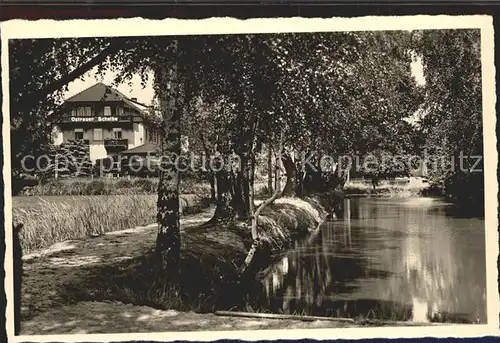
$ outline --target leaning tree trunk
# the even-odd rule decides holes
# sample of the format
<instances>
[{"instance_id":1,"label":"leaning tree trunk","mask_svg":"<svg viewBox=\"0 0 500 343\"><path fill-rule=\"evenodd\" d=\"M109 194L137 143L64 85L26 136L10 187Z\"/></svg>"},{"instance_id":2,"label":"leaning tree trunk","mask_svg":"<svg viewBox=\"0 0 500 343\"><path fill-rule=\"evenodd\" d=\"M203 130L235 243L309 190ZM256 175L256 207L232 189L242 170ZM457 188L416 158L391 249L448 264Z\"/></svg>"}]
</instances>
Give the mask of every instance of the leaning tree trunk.
<instances>
[{"instance_id":1,"label":"leaning tree trunk","mask_svg":"<svg viewBox=\"0 0 500 343\"><path fill-rule=\"evenodd\" d=\"M180 123L181 113L178 102L181 95L181 86L178 82L177 65L169 65L169 61L163 61L155 72L155 81L163 119L165 132L162 141L162 167L160 171L160 179L158 187L157 213L158 229L155 252L162 271L167 279L174 283L178 282L180 267L180 250L181 240L180 236L179 189L179 174L175 162L175 157L180 155L181 151ZM174 54L175 54L177 41L173 41ZM165 54L173 52L165 50Z\"/></svg>"},{"instance_id":2,"label":"leaning tree trunk","mask_svg":"<svg viewBox=\"0 0 500 343\"><path fill-rule=\"evenodd\" d=\"M244 274L250 266L253 258L258 250L260 246L260 237L258 233L258 219L262 211L269 205L273 203L276 199L282 195L281 184L280 185L281 177L282 156L283 144L283 136L284 134L282 130L280 137L279 146L275 151L276 157L276 185L275 190L272 196L264 201L262 204L260 204L253 214L251 224L251 231L253 242L251 247L243 264L240 269L240 276Z\"/></svg>"}]
</instances>

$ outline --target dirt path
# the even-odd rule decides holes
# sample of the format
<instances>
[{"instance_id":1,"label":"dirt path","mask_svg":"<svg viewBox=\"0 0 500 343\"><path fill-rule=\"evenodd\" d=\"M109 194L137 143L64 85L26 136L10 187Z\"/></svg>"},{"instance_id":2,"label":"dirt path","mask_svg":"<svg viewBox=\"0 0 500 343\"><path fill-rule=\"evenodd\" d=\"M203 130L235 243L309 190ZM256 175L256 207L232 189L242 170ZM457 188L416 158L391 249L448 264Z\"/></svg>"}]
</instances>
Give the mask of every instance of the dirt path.
<instances>
[{"instance_id":1,"label":"dirt path","mask_svg":"<svg viewBox=\"0 0 500 343\"><path fill-rule=\"evenodd\" d=\"M354 324L341 322L319 321L307 322L296 320L262 319L242 318L218 316L213 314L199 314L192 312L180 312L172 310L163 311L144 306L136 306L115 302L81 302L73 306L65 306L49 310L43 313L29 321L22 323L22 333L26 335L111 333L144 332L182 331L233 330L282 329L317 328L335 328L354 327Z\"/></svg>"},{"instance_id":2,"label":"dirt path","mask_svg":"<svg viewBox=\"0 0 500 343\"><path fill-rule=\"evenodd\" d=\"M142 255L154 247L157 230L157 224L107 233L99 237L65 241L54 245L52 247L23 256L23 271L21 301L21 318L23 322L41 313L53 308L67 304L72 299L66 299L60 290L67 284L78 284L79 280L84 280L99 267L110 265ZM200 213L186 216L181 219L181 229L185 230L198 225L208 220L212 215L213 210L209 209Z\"/></svg>"}]
</instances>

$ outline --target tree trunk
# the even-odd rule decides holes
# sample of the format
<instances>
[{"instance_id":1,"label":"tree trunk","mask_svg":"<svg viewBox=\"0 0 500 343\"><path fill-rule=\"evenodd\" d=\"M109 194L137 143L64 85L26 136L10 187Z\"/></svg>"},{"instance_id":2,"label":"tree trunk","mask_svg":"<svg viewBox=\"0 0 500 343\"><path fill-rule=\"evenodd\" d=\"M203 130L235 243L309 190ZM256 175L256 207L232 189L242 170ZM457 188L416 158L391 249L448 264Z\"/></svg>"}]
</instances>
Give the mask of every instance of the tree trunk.
<instances>
[{"instance_id":1,"label":"tree trunk","mask_svg":"<svg viewBox=\"0 0 500 343\"><path fill-rule=\"evenodd\" d=\"M180 107L178 102L181 95L181 86L177 81L177 65L169 65L167 60L162 62L155 72L155 82L162 113L166 136L163 137L162 150L162 168L160 168L160 179L158 187L157 213L158 229L155 252L164 275L170 282L177 283L179 279L180 265L180 252L181 240L180 236L179 203L179 176L174 159L181 153L180 123L181 115ZM174 41L175 47L178 42ZM171 87L168 89L169 82Z\"/></svg>"},{"instance_id":2,"label":"tree trunk","mask_svg":"<svg viewBox=\"0 0 500 343\"><path fill-rule=\"evenodd\" d=\"M310 194L314 194L314 193L323 191L324 189L324 182L323 173L319 166L319 163L314 166L314 168L310 168L310 173L309 175L311 176L310 181L309 188L307 192Z\"/></svg>"},{"instance_id":3,"label":"tree trunk","mask_svg":"<svg viewBox=\"0 0 500 343\"><path fill-rule=\"evenodd\" d=\"M217 188L217 199L215 212L211 222L215 221L220 222L225 222L233 220L235 217L235 213L233 197L233 189L231 180L229 172L224 168L221 170L216 172Z\"/></svg>"},{"instance_id":4,"label":"tree trunk","mask_svg":"<svg viewBox=\"0 0 500 343\"><path fill-rule=\"evenodd\" d=\"M247 152L239 153L241 164L240 168L236 171L235 184L235 188L234 199L235 207L238 217L243 219L251 217L251 204L250 179L251 171L250 160Z\"/></svg>"},{"instance_id":5,"label":"tree trunk","mask_svg":"<svg viewBox=\"0 0 500 343\"><path fill-rule=\"evenodd\" d=\"M272 152L272 148L271 144L269 144L267 157L267 161L268 167L267 165L268 171L268 190L269 194L273 194L273 171Z\"/></svg>"},{"instance_id":6,"label":"tree trunk","mask_svg":"<svg viewBox=\"0 0 500 343\"><path fill-rule=\"evenodd\" d=\"M244 197L243 200L244 207L240 209L240 218L248 218L252 216L253 210L251 185L252 173L251 159L248 157L242 174L243 178L241 179L243 192L242 193Z\"/></svg>"},{"instance_id":7,"label":"tree trunk","mask_svg":"<svg viewBox=\"0 0 500 343\"><path fill-rule=\"evenodd\" d=\"M13 268L14 294L14 306L15 312L14 321L15 335L19 335L21 326L21 314L19 313L21 308L21 294L22 286L23 264L22 256L23 256L21 241L20 237L23 224L14 219L13 226Z\"/></svg>"},{"instance_id":8,"label":"tree trunk","mask_svg":"<svg viewBox=\"0 0 500 343\"><path fill-rule=\"evenodd\" d=\"M217 200L216 191L216 175L211 171L209 171L209 181L210 185L211 199L212 201L216 201Z\"/></svg>"},{"instance_id":9,"label":"tree trunk","mask_svg":"<svg viewBox=\"0 0 500 343\"><path fill-rule=\"evenodd\" d=\"M249 190L250 190L249 201L250 213L254 213L254 186L256 167L256 161L254 153L252 152L251 156L250 167L250 171Z\"/></svg>"},{"instance_id":10,"label":"tree trunk","mask_svg":"<svg viewBox=\"0 0 500 343\"><path fill-rule=\"evenodd\" d=\"M205 164L205 167L208 171L208 177L210 185L211 191L211 200L215 202L217 200L216 193L216 184L217 182L215 172L211 169L209 165L209 161L207 160ZM204 151L204 152L207 158L210 158L211 154L211 153L207 145L203 134L201 132L200 137L200 138Z\"/></svg>"},{"instance_id":11,"label":"tree trunk","mask_svg":"<svg viewBox=\"0 0 500 343\"><path fill-rule=\"evenodd\" d=\"M289 154L283 154L282 158L282 162L285 170L286 172L286 176L287 178L285 186L283 190L283 196L292 196L296 195L296 186L297 182L296 177L296 169L295 164L292 158Z\"/></svg>"}]
</instances>

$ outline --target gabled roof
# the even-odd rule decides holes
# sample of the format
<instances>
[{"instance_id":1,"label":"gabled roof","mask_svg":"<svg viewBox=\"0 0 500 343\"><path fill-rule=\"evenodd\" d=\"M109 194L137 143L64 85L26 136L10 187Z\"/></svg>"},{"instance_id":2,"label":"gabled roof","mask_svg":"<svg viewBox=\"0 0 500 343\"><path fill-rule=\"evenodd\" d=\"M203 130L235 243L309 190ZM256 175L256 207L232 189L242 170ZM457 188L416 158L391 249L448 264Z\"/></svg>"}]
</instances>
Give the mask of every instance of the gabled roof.
<instances>
[{"instance_id":1,"label":"gabled roof","mask_svg":"<svg viewBox=\"0 0 500 343\"><path fill-rule=\"evenodd\" d=\"M66 103L85 102L115 101L122 101L131 107L141 112L145 112L149 107L129 98L117 90L100 82L92 86L69 98L65 101Z\"/></svg>"}]
</instances>

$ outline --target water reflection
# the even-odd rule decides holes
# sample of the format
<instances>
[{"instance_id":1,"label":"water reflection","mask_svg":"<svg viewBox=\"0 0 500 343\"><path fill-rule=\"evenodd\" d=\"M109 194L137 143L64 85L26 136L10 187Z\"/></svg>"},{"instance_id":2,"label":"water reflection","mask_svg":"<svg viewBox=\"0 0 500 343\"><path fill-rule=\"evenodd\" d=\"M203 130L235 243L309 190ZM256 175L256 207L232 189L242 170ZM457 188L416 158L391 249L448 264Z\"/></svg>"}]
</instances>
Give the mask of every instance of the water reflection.
<instances>
[{"instance_id":1,"label":"water reflection","mask_svg":"<svg viewBox=\"0 0 500 343\"><path fill-rule=\"evenodd\" d=\"M486 322L484 221L476 218L460 218L450 215L447 204L435 199L420 198L407 200L373 199L351 199L344 202L342 219L325 223L320 233L306 244L300 245L280 259L260 281L264 291L253 299L260 308L276 312L334 316L343 316L398 320L471 322L482 323Z\"/></svg>"}]
</instances>

